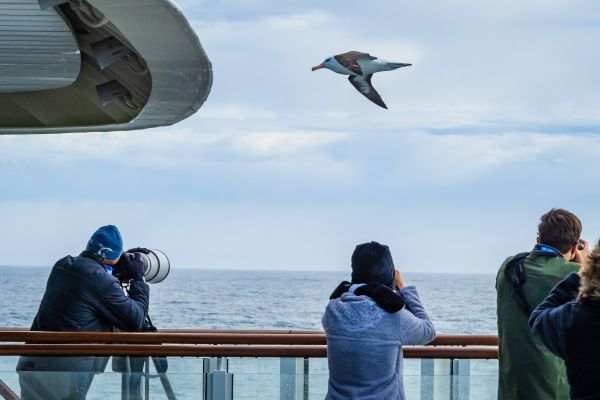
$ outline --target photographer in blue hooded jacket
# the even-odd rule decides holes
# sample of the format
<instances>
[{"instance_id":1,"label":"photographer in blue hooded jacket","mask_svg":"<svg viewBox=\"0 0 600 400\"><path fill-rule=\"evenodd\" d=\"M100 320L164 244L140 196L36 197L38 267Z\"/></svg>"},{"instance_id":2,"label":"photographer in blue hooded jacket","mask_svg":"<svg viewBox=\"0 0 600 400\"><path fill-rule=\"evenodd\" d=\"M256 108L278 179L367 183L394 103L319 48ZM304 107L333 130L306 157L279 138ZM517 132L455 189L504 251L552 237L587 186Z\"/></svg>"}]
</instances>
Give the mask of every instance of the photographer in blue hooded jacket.
<instances>
[{"instance_id":1,"label":"photographer in blue hooded jacket","mask_svg":"<svg viewBox=\"0 0 600 400\"><path fill-rule=\"evenodd\" d=\"M375 242L357 245L351 259L352 273L352 282L342 282L334 292L322 318L322 323L326 333L329 371L329 381L326 400L404 400L403 377L403 355L402 346L427 344L435 338L435 329L420 300L415 286L405 286L399 271L395 269L389 247Z\"/></svg>"},{"instance_id":2,"label":"photographer in blue hooded jacket","mask_svg":"<svg viewBox=\"0 0 600 400\"><path fill-rule=\"evenodd\" d=\"M86 248L78 257L67 256L56 262L50 274L44 295L31 327L32 331L107 332L116 328L125 331L140 331L148 312L149 298L149 286L143 281L144 267L139 254L123 254L123 242L119 231L115 225L106 225L99 228L88 241ZM58 399L81 400L85 399L95 373L102 372L106 366L108 359L99 357L24 357L20 358L17 367L23 400L43 400ZM112 275L113 268L119 271L121 281L130 281L128 296L123 290L119 280Z\"/></svg>"}]
</instances>

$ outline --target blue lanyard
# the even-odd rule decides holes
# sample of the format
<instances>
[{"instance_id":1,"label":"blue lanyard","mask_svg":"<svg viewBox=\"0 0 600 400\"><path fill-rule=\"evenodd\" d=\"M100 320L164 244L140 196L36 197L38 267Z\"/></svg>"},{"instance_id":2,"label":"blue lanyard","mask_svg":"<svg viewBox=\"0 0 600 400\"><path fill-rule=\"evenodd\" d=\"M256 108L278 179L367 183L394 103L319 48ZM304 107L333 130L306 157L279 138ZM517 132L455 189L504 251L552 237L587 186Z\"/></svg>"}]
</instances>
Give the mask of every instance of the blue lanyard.
<instances>
[{"instance_id":1,"label":"blue lanyard","mask_svg":"<svg viewBox=\"0 0 600 400\"><path fill-rule=\"evenodd\" d=\"M102 265L103 267L107 273L112 274L113 269L111 265L103 264Z\"/></svg>"}]
</instances>

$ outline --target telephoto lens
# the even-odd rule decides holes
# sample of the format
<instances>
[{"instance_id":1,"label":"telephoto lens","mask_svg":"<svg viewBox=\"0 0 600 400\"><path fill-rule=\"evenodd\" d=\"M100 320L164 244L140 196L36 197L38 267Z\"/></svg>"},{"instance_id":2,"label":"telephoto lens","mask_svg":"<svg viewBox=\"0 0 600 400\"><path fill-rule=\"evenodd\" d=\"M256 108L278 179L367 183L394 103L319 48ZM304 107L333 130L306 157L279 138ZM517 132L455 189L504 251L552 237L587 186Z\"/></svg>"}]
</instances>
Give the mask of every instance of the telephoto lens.
<instances>
[{"instance_id":1,"label":"telephoto lens","mask_svg":"<svg viewBox=\"0 0 600 400\"><path fill-rule=\"evenodd\" d=\"M140 252L132 252L139 254L144 265L144 277L146 282L153 284L162 282L168 275L170 271L170 261L164 252L156 249L151 249L147 254Z\"/></svg>"}]
</instances>

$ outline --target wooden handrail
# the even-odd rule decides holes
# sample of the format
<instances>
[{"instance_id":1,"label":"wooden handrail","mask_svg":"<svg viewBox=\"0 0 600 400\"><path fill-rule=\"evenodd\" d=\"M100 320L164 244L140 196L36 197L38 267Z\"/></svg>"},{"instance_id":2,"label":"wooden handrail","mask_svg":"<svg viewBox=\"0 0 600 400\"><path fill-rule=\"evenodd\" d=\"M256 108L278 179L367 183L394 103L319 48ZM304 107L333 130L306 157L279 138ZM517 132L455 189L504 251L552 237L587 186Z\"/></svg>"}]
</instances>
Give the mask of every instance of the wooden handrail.
<instances>
[{"instance_id":1,"label":"wooden handrail","mask_svg":"<svg viewBox=\"0 0 600 400\"><path fill-rule=\"evenodd\" d=\"M6 330L0 327L0 342L55 343L107 343L150 344L172 343L183 344L194 344L283 345L326 345L326 338L324 332L314 331L251 331L199 330L195 331L183 330L173 330L148 333L116 332L59 332L16 330ZM436 346L497 346L498 342L497 335L455 335L441 334L429 345Z\"/></svg>"},{"instance_id":2,"label":"wooden handrail","mask_svg":"<svg viewBox=\"0 0 600 400\"><path fill-rule=\"evenodd\" d=\"M0 328L0 352L0 356L18 356L22 355L43 356L158 356L205 357L327 357L326 335L320 331L271 330L164 330L148 333L116 332L62 332L34 331L18 328ZM411 358L494 359L498 357L497 335L456 335L440 334L433 342L426 346L404 346L405 357Z\"/></svg>"},{"instance_id":3,"label":"wooden handrail","mask_svg":"<svg viewBox=\"0 0 600 400\"><path fill-rule=\"evenodd\" d=\"M307 357L322 358L327 357L327 346L287 346L275 345L271 346L257 345L135 345L113 344L27 344L25 345L0 345L0 356L19 356L23 355L34 356L134 356L138 357L153 356L192 357ZM465 359L495 359L499 355L496 347L452 347L444 346L438 347L422 346L404 347L404 357L409 358L442 358Z\"/></svg>"},{"instance_id":4,"label":"wooden handrail","mask_svg":"<svg viewBox=\"0 0 600 400\"><path fill-rule=\"evenodd\" d=\"M0 332L0 342L54 343L100 343L155 344L215 344L290 345L321 345L326 344L326 337L321 334L303 334L299 335L293 334L254 333L250 334L232 333L142 333L120 332L30 332Z\"/></svg>"}]
</instances>

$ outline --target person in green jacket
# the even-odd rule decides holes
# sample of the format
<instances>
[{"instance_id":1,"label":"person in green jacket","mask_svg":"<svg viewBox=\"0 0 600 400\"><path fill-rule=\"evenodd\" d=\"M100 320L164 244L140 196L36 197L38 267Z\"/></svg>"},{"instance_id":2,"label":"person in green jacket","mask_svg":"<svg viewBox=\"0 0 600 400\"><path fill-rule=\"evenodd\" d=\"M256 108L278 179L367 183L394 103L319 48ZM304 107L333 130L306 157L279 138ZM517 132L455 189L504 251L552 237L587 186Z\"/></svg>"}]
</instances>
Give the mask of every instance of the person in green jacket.
<instances>
[{"instance_id":1,"label":"person in green jacket","mask_svg":"<svg viewBox=\"0 0 600 400\"><path fill-rule=\"evenodd\" d=\"M580 238L582 227L578 217L564 209L553 209L542 216L538 228L537 243L532 251L507 258L501 266L496 279L497 301L497 321L499 340L499 367L498 400L568 400L569 390L564 363L561 359L553 355L539 339L531 333L528 324L529 315L537 305L541 303L556 284L572 272L578 272L590 249L586 242Z\"/></svg>"}]
</instances>

